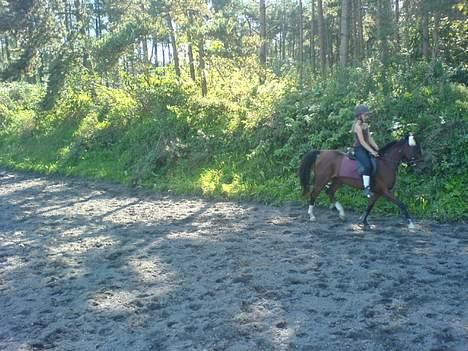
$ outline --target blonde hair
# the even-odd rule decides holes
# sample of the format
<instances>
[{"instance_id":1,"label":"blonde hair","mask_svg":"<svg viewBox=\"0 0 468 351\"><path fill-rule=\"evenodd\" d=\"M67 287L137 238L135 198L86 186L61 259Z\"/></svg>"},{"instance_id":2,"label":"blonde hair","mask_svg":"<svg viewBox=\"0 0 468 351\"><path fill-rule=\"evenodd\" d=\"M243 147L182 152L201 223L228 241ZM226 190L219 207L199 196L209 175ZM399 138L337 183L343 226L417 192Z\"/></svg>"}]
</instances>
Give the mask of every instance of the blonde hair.
<instances>
[{"instance_id":1,"label":"blonde hair","mask_svg":"<svg viewBox=\"0 0 468 351\"><path fill-rule=\"evenodd\" d=\"M360 122L362 123L362 120L360 118L356 118L353 123L351 128L350 133L355 133L355 129L356 125Z\"/></svg>"}]
</instances>

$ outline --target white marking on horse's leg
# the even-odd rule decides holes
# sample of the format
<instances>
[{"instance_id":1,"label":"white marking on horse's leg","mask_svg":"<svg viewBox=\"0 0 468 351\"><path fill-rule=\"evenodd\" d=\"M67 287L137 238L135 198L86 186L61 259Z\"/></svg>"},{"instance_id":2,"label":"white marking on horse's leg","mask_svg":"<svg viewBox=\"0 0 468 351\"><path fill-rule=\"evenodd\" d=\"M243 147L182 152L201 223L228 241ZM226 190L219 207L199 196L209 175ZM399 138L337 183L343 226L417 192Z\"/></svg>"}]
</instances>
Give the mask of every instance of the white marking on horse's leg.
<instances>
[{"instance_id":1,"label":"white marking on horse's leg","mask_svg":"<svg viewBox=\"0 0 468 351\"><path fill-rule=\"evenodd\" d=\"M408 229L415 229L416 227L412 220L409 220L408 227Z\"/></svg>"},{"instance_id":2,"label":"white marking on horse's leg","mask_svg":"<svg viewBox=\"0 0 468 351\"><path fill-rule=\"evenodd\" d=\"M344 220L346 216L345 217L345 212L343 206L337 201L336 200L335 204L334 204L339 213L339 218L342 220Z\"/></svg>"},{"instance_id":3,"label":"white marking on horse's leg","mask_svg":"<svg viewBox=\"0 0 468 351\"><path fill-rule=\"evenodd\" d=\"M313 211L314 207L313 205L309 205L308 213L310 217L310 221L316 221L316 217L314 215Z\"/></svg>"}]
</instances>

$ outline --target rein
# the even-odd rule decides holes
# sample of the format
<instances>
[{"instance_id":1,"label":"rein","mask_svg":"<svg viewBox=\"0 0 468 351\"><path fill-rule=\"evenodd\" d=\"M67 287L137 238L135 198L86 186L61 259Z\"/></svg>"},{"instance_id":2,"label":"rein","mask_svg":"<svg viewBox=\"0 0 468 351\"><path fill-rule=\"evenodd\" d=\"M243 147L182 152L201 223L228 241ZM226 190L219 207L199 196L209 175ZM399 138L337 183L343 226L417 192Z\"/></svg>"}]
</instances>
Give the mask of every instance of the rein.
<instances>
[{"instance_id":1,"label":"rein","mask_svg":"<svg viewBox=\"0 0 468 351\"><path fill-rule=\"evenodd\" d=\"M392 166L396 169L402 162L402 157L401 157L397 160L396 160L392 157L391 157L393 153L393 147L391 147L383 151L385 152L381 154L379 152L379 157L376 159L380 159L379 158L392 164ZM401 153L403 151L398 151L398 153Z\"/></svg>"}]
</instances>

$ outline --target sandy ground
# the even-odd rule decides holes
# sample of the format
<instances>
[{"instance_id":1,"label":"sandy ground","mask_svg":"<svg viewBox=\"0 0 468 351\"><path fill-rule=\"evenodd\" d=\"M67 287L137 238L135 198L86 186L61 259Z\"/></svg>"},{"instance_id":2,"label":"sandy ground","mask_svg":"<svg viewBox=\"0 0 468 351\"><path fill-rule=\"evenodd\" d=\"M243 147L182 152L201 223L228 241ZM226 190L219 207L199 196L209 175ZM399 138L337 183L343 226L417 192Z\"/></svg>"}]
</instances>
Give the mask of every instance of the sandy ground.
<instances>
[{"instance_id":1,"label":"sandy ground","mask_svg":"<svg viewBox=\"0 0 468 351\"><path fill-rule=\"evenodd\" d=\"M115 185L63 179L0 171L0 350L9 350L326 350L468 350L468 225L418 221L416 230L408 231L400 218L371 218L372 227L364 232L358 225L358 215L351 215L341 223L335 210L318 209L318 223L308 222L305 203L277 208L258 204L211 201L199 198L152 194Z\"/></svg>"}]
</instances>

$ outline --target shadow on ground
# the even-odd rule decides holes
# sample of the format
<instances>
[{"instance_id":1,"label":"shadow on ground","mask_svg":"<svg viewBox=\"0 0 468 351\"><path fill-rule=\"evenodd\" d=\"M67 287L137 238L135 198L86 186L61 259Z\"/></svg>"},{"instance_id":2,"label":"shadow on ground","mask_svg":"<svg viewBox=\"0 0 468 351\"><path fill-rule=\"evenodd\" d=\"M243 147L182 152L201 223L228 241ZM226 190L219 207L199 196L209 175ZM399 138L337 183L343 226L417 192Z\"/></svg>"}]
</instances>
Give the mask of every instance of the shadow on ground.
<instances>
[{"instance_id":1,"label":"shadow on ground","mask_svg":"<svg viewBox=\"0 0 468 351\"><path fill-rule=\"evenodd\" d=\"M465 350L468 343L467 299L468 283L468 226L420 222L416 231L408 231L398 219L375 218L370 230L362 231L354 215L342 224L334 211L318 210L318 223L308 223L305 206L272 207L249 203L216 202L194 197L185 198L130 190L117 185L91 183L7 172L3 172L0 180L0 350L11 350Z\"/></svg>"}]
</instances>

